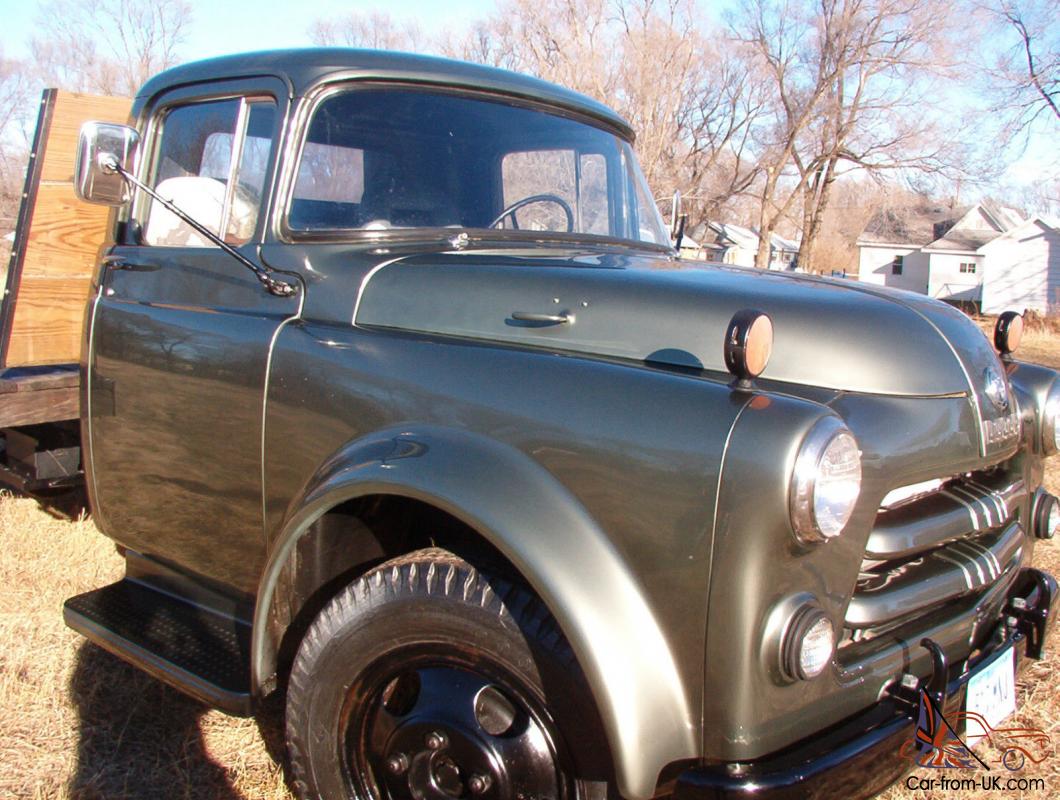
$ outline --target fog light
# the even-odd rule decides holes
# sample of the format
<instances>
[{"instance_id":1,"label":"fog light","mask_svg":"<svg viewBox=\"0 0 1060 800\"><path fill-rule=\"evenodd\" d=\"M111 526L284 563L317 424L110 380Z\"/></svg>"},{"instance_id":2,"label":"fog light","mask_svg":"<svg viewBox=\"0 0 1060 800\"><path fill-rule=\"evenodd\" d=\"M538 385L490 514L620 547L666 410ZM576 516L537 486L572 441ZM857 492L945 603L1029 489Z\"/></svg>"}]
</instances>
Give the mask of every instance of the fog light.
<instances>
[{"instance_id":1,"label":"fog light","mask_svg":"<svg viewBox=\"0 0 1060 800\"><path fill-rule=\"evenodd\" d=\"M1019 347L1022 337L1024 324L1023 317L1015 311L1006 311L999 316L995 326L994 337L994 343L997 350L1003 355L1007 355L1013 352Z\"/></svg>"},{"instance_id":2,"label":"fog light","mask_svg":"<svg viewBox=\"0 0 1060 800\"><path fill-rule=\"evenodd\" d=\"M830 619L818 608L811 606L802 606L793 616L783 638L781 658L782 670L788 678L806 680L820 675L831 661L835 645L834 630Z\"/></svg>"},{"instance_id":3,"label":"fog light","mask_svg":"<svg viewBox=\"0 0 1060 800\"><path fill-rule=\"evenodd\" d=\"M747 382L761 374L768 363L771 353L773 341L773 328L771 318L763 312L752 309L744 309L733 315L726 331L723 352L726 367L740 381Z\"/></svg>"},{"instance_id":4,"label":"fog light","mask_svg":"<svg viewBox=\"0 0 1060 800\"><path fill-rule=\"evenodd\" d=\"M1035 501L1033 516L1034 534L1039 539L1052 539L1060 526L1060 501L1054 496L1044 491L1039 493Z\"/></svg>"}]
</instances>

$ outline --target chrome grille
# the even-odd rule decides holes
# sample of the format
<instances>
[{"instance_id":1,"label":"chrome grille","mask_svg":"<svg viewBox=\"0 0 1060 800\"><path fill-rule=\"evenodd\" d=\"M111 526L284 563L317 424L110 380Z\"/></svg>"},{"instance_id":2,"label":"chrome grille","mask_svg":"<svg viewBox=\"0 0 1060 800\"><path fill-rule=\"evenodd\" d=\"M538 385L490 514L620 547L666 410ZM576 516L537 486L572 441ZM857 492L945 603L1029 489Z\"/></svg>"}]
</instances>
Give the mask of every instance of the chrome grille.
<instances>
[{"instance_id":1,"label":"chrome grille","mask_svg":"<svg viewBox=\"0 0 1060 800\"><path fill-rule=\"evenodd\" d=\"M846 617L846 626L853 639L868 638L936 605L986 589L1019 566L1023 553L1024 534L1017 513L1028 492L1025 482L1000 473L986 474L981 473L948 480L935 491L892 508L881 508L869 538L862 567Z\"/></svg>"}]
</instances>

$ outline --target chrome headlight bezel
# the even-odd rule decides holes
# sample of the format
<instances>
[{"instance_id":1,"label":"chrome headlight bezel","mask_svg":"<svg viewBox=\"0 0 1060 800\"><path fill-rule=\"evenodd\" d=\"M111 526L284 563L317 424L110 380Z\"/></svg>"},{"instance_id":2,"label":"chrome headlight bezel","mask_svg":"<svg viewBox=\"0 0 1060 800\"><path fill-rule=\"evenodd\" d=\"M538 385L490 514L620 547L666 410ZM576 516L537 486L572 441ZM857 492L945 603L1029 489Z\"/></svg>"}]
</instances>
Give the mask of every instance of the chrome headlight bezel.
<instances>
[{"instance_id":1,"label":"chrome headlight bezel","mask_svg":"<svg viewBox=\"0 0 1060 800\"><path fill-rule=\"evenodd\" d=\"M1034 535L1039 539L1052 539L1060 525L1060 501L1054 496L1043 489L1039 489L1035 496L1032 504L1031 525Z\"/></svg>"},{"instance_id":2,"label":"chrome headlight bezel","mask_svg":"<svg viewBox=\"0 0 1060 800\"><path fill-rule=\"evenodd\" d=\"M797 539L803 544L814 544L827 541L840 535L846 526L860 495L861 483L861 471L860 454L855 437L846 425L837 417L825 417L818 421L807 434L799 448L791 478L789 492L789 511L792 528ZM822 525L816 512L818 483L821 477L821 465L826 454L837 441L840 446L852 447L857 459L857 492L843 515L842 523L837 527Z\"/></svg>"}]
</instances>

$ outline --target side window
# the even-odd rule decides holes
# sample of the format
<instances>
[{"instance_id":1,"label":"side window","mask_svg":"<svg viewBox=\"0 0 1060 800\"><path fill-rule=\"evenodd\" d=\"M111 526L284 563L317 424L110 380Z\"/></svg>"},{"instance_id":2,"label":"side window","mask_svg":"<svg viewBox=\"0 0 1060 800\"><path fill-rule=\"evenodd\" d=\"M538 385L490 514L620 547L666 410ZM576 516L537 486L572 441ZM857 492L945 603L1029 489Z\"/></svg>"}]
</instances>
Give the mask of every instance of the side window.
<instances>
[{"instance_id":1,"label":"side window","mask_svg":"<svg viewBox=\"0 0 1060 800\"><path fill-rule=\"evenodd\" d=\"M157 192L190 216L232 244L239 245L249 240L255 230L268 166L276 110L273 101L237 98L191 104L168 110L161 122L161 137L157 147L154 173L149 182ZM149 200L142 239L148 245L208 247L209 241L158 203Z\"/></svg>"}]
</instances>

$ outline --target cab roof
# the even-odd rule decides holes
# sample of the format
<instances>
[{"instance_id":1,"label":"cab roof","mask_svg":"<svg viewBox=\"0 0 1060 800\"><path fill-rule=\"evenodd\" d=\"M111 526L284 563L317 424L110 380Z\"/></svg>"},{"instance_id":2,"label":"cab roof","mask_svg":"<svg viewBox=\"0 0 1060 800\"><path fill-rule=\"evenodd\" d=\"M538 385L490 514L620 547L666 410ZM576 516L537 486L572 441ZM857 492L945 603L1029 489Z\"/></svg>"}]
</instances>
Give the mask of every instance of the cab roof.
<instances>
[{"instance_id":1,"label":"cab roof","mask_svg":"<svg viewBox=\"0 0 1060 800\"><path fill-rule=\"evenodd\" d=\"M304 48L264 51L230 55L188 63L167 70L150 79L137 94L137 109L158 93L189 84L267 75L277 77L287 83L292 97L300 96L317 83L330 77L343 77L429 84L488 91L543 102L593 117L616 129L632 142L634 135L629 123L606 106L584 95L527 75L477 64L431 56L397 52L346 48Z\"/></svg>"}]
</instances>

